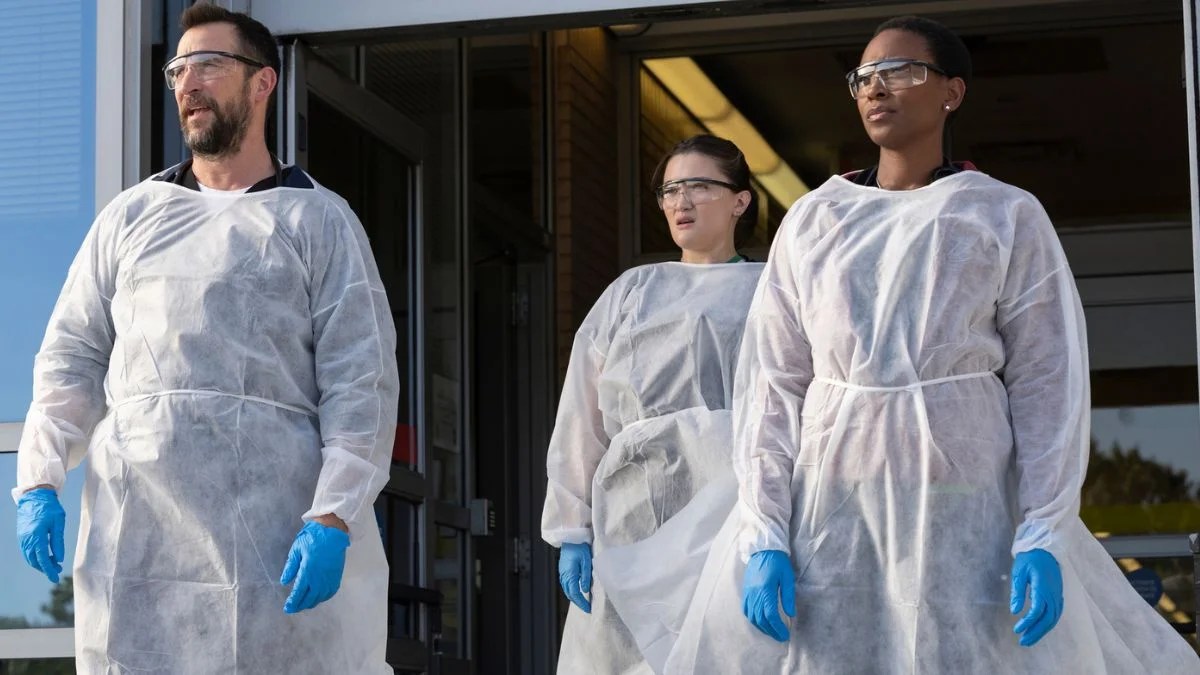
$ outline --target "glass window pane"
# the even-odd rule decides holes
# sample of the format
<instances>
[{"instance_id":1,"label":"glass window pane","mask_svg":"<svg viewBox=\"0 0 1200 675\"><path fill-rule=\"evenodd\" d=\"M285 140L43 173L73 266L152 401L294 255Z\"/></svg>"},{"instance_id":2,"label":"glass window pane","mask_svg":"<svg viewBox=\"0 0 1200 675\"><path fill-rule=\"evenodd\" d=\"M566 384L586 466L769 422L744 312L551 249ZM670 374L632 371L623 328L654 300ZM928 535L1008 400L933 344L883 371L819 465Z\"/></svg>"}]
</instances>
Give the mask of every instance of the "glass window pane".
<instances>
[{"instance_id":1,"label":"glass window pane","mask_svg":"<svg viewBox=\"0 0 1200 675\"><path fill-rule=\"evenodd\" d=\"M418 467L413 413L414 387L411 352L413 323L410 292L409 229L411 162L316 95L308 99L310 136L309 143L309 171L317 181L345 198L362 222L371 244L388 297L397 333L397 359L401 385L398 410L396 439L393 448L393 462L412 468Z\"/></svg>"},{"instance_id":2,"label":"glass window pane","mask_svg":"<svg viewBox=\"0 0 1200 675\"><path fill-rule=\"evenodd\" d=\"M54 659L10 660L0 661L0 674L9 675L72 675L76 674L74 658L56 658Z\"/></svg>"},{"instance_id":3,"label":"glass window pane","mask_svg":"<svg viewBox=\"0 0 1200 675\"><path fill-rule=\"evenodd\" d=\"M4 590L0 595L0 628L63 627L73 626L73 596L71 579L81 510L80 506L84 474L82 466L67 473L67 481L60 495L60 500L67 515L65 535L65 560L59 585L51 584L45 576L28 565L15 541L9 540L0 545L0 579L4 579ZM0 522L12 526L16 519L16 505L6 492L0 496ZM0 453L0 476L12 477L16 475L16 453Z\"/></svg>"},{"instance_id":4,"label":"glass window pane","mask_svg":"<svg viewBox=\"0 0 1200 675\"><path fill-rule=\"evenodd\" d=\"M469 42L468 74L470 91L468 118L470 127L471 215L474 227L510 232L531 228L548 227L542 222L541 155L543 150L541 122L542 82L540 75L541 36L537 34L473 37Z\"/></svg>"},{"instance_id":5,"label":"glass window pane","mask_svg":"<svg viewBox=\"0 0 1200 675\"><path fill-rule=\"evenodd\" d=\"M1186 404L1092 409L1093 446L1082 501L1082 514L1091 529L1112 534L1137 534L1149 532L1193 532L1200 529L1200 415L1196 403Z\"/></svg>"},{"instance_id":6,"label":"glass window pane","mask_svg":"<svg viewBox=\"0 0 1200 675\"><path fill-rule=\"evenodd\" d=\"M461 504L464 499L465 467L462 461L461 406L461 288L460 277L461 224L458 181L438 178L461 175L457 145L459 112L458 92L459 44L458 40L407 40L366 46L364 86L413 121L423 131L424 143L421 226L424 230L423 266L426 307L422 317L425 340L424 373L426 407L425 434L426 469L432 481L435 499Z\"/></svg>"},{"instance_id":7,"label":"glass window pane","mask_svg":"<svg viewBox=\"0 0 1200 675\"><path fill-rule=\"evenodd\" d=\"M1196 613L1196 596L1193 584L1193 560L1187 556L1178 558L1140 559L1125 558L1116 561L1129 580L1148 603L1153 604L1164 619L1174 624L1194 624ZM1200 651L1194 634L1188 638L1191 645Z\"/></svg>"},{"instance_id":8,"label":"glass window pane","mask_svg":"<svg viewBox=\"0 0 1200 675\"><path fill-rule=\"evenodd\" d=\"M314 53L318 54L327 62L347 78L353 80L357 79L357 73L359 65L359 51L357 45L314 44L310 46Z\"/></svg>"},{"instance_id":9,"label":"glass window pane","mask_svg":"<svg viewBox=\"0 0 1200 675\"><path fill-rule=\"evenodd\" d=\"M385 492L376 500L375 511L389 567L389 582L413 586L417 585L420 557L424 549L419 539L419 509L418 504ZM419 607L409 602L392 599L389 603L389 637L407 637L419 639Z\"/></svg>"},{"instance_id":10,"label":"glass window pane","mask_svg":"<svg viewBox=\"0 0 1200 675\"><path fill-rule=\"evenodd\" d=\"M459 428L459 382L438 373L431 373L430 407L432 456L430 469L435 499L457 503L462 503L464 475ZM430 332L438 332L438 327L430 324Z\"/></svg>"},{"instance_id":11,"label":"glass window pane","mask_svg":"<svg viewBox=\"0 0 1200 675\"><path fill-rule=\"evenodd\" d=\"M1172 367L1093 372L1092 448L1081 500L1081 518L1098 536L1158 533L1188 533L1200 531L1200 407L1197 403L1196 367Z\"/></svg>"},{"instance_id":12,"label":"glass window pane","mask_svg":"<svg viewBox=\"0 0 1200 675\"><path fill-rule=\"evenodd\" d=\"M420 546L419 538L419 508L417 504L389 493L384 493L377 499L375 509L389 565L391 582L415 585L417 578Z\"/></svg>"}]
</instances>

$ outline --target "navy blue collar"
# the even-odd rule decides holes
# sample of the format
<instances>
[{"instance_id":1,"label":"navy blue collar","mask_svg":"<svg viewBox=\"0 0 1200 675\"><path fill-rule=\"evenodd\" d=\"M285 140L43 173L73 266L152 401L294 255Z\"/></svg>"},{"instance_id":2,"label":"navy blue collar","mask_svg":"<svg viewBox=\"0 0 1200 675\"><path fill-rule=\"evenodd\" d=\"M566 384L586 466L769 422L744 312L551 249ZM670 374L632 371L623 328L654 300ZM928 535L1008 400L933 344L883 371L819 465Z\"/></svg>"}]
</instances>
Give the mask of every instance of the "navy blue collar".
<instances>
[{"instance_id":1,"label":"navy blue collar","mask_svg":"<svg viewBox=\"0 0 1200 675\"><path fill-rule=\"evenodd\" d=\"M930 183L966 170L975 170L974 165L969 162L955 163L947 160L933 172ZM845 176L850 181L859 185L878 188L878 164L865 170L861 170Z\"/></svg>"},{"instance_id":2,"label":"navy blue collar","mask_svg":"<svg viewBox=\"0 0 1200 675\"><path fill-rule=\"evenodd\" d=\"M272 155L272 162L275 170L273 174L257 182L245 191L247 193L258 192L280 187L288 187L310 189L314 187L312 183L301 170L291 165L285 167ZM192 170L193 159L189 158L179 164L155 176L151 180L173 183L199 192L199 185Z\"/></svg>"}]
</instances>

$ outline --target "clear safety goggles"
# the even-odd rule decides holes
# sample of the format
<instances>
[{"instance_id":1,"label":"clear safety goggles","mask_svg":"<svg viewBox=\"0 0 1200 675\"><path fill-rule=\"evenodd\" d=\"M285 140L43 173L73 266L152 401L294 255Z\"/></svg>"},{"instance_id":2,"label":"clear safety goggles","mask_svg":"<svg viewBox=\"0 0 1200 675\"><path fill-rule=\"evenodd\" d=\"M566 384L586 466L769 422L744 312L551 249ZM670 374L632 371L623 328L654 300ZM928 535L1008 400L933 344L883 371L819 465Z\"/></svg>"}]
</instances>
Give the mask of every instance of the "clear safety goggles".
<instances>
[{"instance_id":1,"label":"clear safety goggles","mask_svg":"<svg viewBox=\"0 0 1200 675\"><path fill-rule=\"evenodd\" d=\"M656 197L660 208L676 208L680 206L685 198L693 206L711 202L720 198L724 193L721 187L738 193L740 189L732 183L714 179L697 177L691 177L666 182L655 190Z\"/></svg>"},{"instance_id":2,"label":"clear safety goggles","mask_svg":"<svg viewBox=\"0 0 1200 675\"><path fill-rule=\"evenodd\" d=\"M912 59L889 59L862 65L846 74L846 78L852 98L857 99L863 91L868 89L877 77L886 91L892 92L917 86L927 81L929 70L946 77L946 72L934 64Z\"/></svg>"},{"instance_id":3,"label":"clear safety goggles","mask_svg":"<svg viewBox=\"0 0 1200 675\"><path fill-rule=\"evenodd\" d=\"M163 69L168 89L174 90L178 82L189 69L194 77L201 81L207 81L226 76L240 63L260 69L268 66L245 56L223 51L203 50L178 56L167 62Z\"/></svg>"}]
</instances>

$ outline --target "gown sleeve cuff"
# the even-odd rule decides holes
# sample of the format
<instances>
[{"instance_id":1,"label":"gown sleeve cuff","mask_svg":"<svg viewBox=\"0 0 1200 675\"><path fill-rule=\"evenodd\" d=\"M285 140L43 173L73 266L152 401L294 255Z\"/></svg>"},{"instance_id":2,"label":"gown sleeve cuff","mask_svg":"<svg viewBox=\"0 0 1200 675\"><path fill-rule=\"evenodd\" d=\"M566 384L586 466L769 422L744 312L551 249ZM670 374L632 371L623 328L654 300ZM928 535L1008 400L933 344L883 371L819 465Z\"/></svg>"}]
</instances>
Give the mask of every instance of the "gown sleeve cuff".
<instances>
[{"instance_id":1,"label":"gown sleeve cuff","mask_svg":"<svg viewBox=\"0 0 1200 675\"><path fill-rule=\"evenodd\" d=\"M355 454L334 446L326 446L321 450L324 460L318 481L312 506L302 517L308 522L321 515L334 514L350 525L353 533L353 525L373 504L375 498L388 480L388 475L374 464Z\"/></svg>"},{"instance_id":2,"label":"gown sleeve cuff","mask_svg":"<svg viewBox=\"0 0 1200 675\"><path fill-rule=\"evenodd\" d=\"M767 550L779 550L791 557L790 546L780 527L769 524L757 516L743 503L740 507L742 514L742 523L738 537L738 550L743 563L747 563L755 553Z\"/></svg>"},{"instance_id":3,"label":"gown sleeve cuff","mask_svg":"<svg viewBox=\"0 0 1200 675\"><path fill-rule=\"evenodd\" d=\"M1023 523L1017 528L1011 551L1014 558L1019 554L1037 549L1046 550L1057 558L1061 557L1063 547L1060 536L1045 523L1036 521Z\"/></svg>"},{"instance_id":4,"label":"gown sleeve cuff","mask_svg":"<svg viewBox=\"0 0 1200 675\"><path fill-rule=\"evenodd\" d=\"M579 527L577 528L558 528L551 530L543 530L542 536L545 541L555 548L561 548L563 544L593 544L593 530L589 527Z\"/></svg>"}]
</instances>

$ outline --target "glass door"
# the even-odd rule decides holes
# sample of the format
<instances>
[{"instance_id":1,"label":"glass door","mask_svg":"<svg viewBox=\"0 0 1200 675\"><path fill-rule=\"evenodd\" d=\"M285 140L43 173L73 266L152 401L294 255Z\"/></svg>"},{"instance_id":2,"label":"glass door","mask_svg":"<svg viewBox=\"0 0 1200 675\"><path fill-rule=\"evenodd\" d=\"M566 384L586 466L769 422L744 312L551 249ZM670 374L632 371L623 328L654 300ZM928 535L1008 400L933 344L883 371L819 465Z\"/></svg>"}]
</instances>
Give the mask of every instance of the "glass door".
<instances>
[{"instance_id":1,"label":"glass door","mask_svg":"<svg viewBox=\"0 0 1200 675\"><path fill-rule=\"evenodd\" d=\"M401 386L390 480L376 503L376 515L390 567L388 661L400 672L460 672L469 667L459 637L462 594L465 579L464 546L470 525L469 511L445 496L444 484L458 482L457 475L448 477L444 453L458 451L459 420L457 382L430 370L429 319L436 311L426 290L425 206L428 136L418 123L360 83L366 68L356 67L369 52L359 47L312 48L296 41L285 48L278 133L282 161L302 166L316 181L345 198L364 225L387 292L397 333L397 357Z\"/></svg>"}]
</instances>

